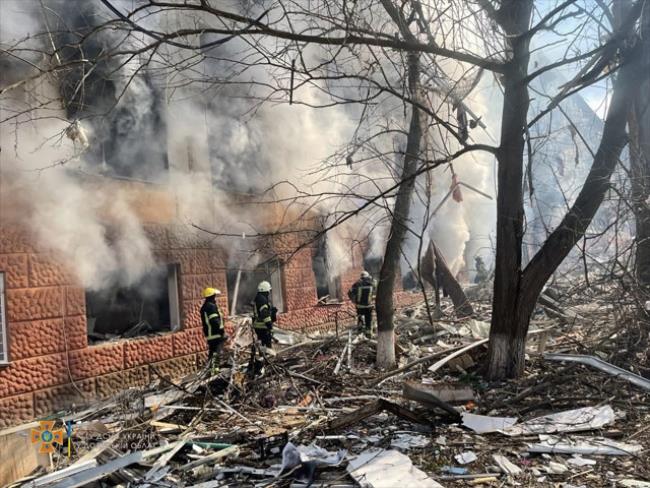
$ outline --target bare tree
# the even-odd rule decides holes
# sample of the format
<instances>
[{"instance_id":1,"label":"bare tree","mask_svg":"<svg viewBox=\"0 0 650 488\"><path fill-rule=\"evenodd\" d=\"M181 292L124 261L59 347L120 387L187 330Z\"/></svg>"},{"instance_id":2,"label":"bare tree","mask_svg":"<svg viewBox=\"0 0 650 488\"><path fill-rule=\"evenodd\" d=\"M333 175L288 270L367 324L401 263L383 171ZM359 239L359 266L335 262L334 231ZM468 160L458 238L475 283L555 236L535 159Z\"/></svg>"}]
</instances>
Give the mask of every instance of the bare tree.
<instances>
[{"instance_id":1,"label":"bare tree","mask_svg":"<svg viewBox=\"0 0 650 488\"><path fill-rule=\"evenodd\" d=\"M645 2L637 2L610 42L598 57L595 68L575 81L582 83L600 75L602 70L618 55L621 60L618 75L614 83L612 99L600 144L587 179L578 197L558 227L553 231L526 268L522 270L523 208L523 196L524 140L529 102L527 82L530 78L528 71L530 37L541 26L529 28L533 1L503 1L500 8L492 13L507 34L512 53L509 69L504 74L504 107L500 149L496 152L499 163L497 211L497 248L492 320L488 360L488 377L493 378L515 377L523 373L526 336L530 318L538 296L546 282L585 232L602 201L620 154L626 142L626 117L631 104L635 80L643 73L638 42L629 43L629 35Z\"/></svg>"},{"instance_id":2,"label":"bare tree","mask_svg":"<svg viewBox=\"0 0 650 488\"><path fill-rule=\"evenodd\" d=\"M106 29L123 34L130 42L118 43L79 61L90 70L109 57L143 58L147 67L172 70L178 85L195 82L219 86L253 85L260 90L250 94L260 102L306 103L316 108L334 104L362 106L360 120L370 120L366 113L389 98L409 108L410 122L408 130L396 131L392 124L378 131L357 130L343 159L386 161L389 157L402 156L401 171L390 184L376 186L374 194L359 194L356 187L317 195L305 193L292 197L292 202L307 200L306 209L314 208L317 202L363 198L364 204L337 208L323 230L327 231L371 209L386 209L391 217L391 229L381 270L377 309L380 335L377 363L384 368L394 365L392 292L409 216L416 177L475 150L494 155L498 161L497 232L493 310L487 373L490 378L515 377L523 372L525 343L531 314L543 286L577 243L582 240L609 187L609 181L627 139L626 124L637 82L649 72L638 37L638 20L642 11L650 9L649 0L636 0L612 35L529 71L532 40L566 22L598 23L587 3L576 0L565 0L539 6L532 0L490 0L437 2L376 0L349 2L282 0L274 3L254 2L235 9L210 0L183 1L144 0L128 11L112 0L99 0L112 18L80 35L78 44ZM557 109L563 100L587 86L609 78L614 79L611 101L601 140L583 188L563 218L525 267L521 257L525 227L523 188L528 130ZM471 143L463 92L471 73L479 69L492 73L504 91L499 147ZM576 77L560 88L547 107L529 119L531 82L545 73L567 65L577 69ZM235 54L221 54L218 61L231 68L226 75L207 78L197 67L203 52L238 41L241 50ZM427 115L444 135L437 156L431 160L422 159L421 143ZM396 132L407 141L404 151L377 150L373 143ZM308 84L328 94L328 102L302 102L296 94ZM346 164L339 158L321 171L333 179ZM419 93L433 91L443 101L435 108ZM246 74L260 68L273 74L259 81ZM173 14L176 19L198 19L193 23L155 22ZM311 60L304 52L315 46L323 50ZM86 77L82 76L70 90L80 90ZM483 46L465 39L486 38ZM341 86L351 81L357 83L354 90Z\"/></svg>"},{"instance_id":3,"label":"bare tree","mask_svg":"<svg viewBox=\"0 0 650 488\"><path fill-rule=\"evenodd\" d=\"M647 77L636 86L636 91L633 97L633 105L629 115L628 122L630 130L630 150L631 184L632 192L631 197L635 220L636 236L635 275L638 282L646 291L650 290L650 144L650 81ZM642 34L640 37L642 62L645 66L650 66L650 8L646 7L643 11L640 30ZM620 20L627 9L617 15ZM618 2L619 8L624 2Z\"/></svg>"}]
</instances>

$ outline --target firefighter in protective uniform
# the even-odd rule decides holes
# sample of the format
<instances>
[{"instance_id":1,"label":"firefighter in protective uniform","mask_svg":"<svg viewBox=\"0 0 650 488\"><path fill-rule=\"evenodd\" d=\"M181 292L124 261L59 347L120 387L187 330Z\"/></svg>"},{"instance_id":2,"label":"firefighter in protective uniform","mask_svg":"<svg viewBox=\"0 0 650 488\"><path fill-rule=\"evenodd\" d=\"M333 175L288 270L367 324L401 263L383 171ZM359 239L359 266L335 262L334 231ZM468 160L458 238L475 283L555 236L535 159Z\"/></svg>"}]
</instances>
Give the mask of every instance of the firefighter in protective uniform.
<instances>
[{"instance_id":1,"label":"firefighter in protective uniform","mask_svg":"<svg viewBox=\"0 0 650 488\"><path fill-rule=\"evenodd\" d=\"M208 363L211 369L211 373L215 374L219 372L219 356L222 350L226 338L223 318L216 301L217 296L222 293L217 289L208 287L203 290L204 303L200 310L203 332L206 338L208 344L209 354Z\"/></svg>"},{"instance_id":2,"label":"firefighter in protective uniform","mask_svg":"<svg viewBox=\"0 0 650 488\"><path fill-rule=\"evenodd\" d=\"M354 283L347 295L355 305L358 319L358 323L366 336L370 337L372 330L372 319L373 301L375 289L375 284L370 274L364 270L361 274L360 279Z\"/></svg>"},{"instance_id":3,"label":"firefighter in protective uniform","mask_svg":"<svg viewBox=\"0 0 650 488\"><path fill-rule=\"evenodd\" d=\"M271 285L268 281L263 281L259 283L256 296L253 303L254 307L253 316L253 327L257 337L263 345L268 348L272 348L272 342L273 336L272 332L273 326L277 319L277 308L273 307L270 299Z\"/></svg>"}]
</instances>

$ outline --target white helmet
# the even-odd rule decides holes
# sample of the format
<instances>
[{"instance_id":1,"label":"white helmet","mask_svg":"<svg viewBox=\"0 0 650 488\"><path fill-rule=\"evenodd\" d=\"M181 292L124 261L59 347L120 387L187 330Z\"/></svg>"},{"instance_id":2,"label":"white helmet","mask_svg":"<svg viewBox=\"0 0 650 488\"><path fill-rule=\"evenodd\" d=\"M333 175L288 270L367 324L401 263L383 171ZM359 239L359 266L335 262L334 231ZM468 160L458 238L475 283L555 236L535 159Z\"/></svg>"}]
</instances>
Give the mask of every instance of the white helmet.
<instances>
[{"instance_id":1,"label":"white helmet","mask_svg":"<svg viewBox=\"0 0 650 488\"><path fill-rule=\"evenodd\" d=\"M369 272L365 270L363 272L362 270L360 277L363 278L371 278L371 276Z\"/></svg>"},{"instance_id":2,"label":"white helmet","mask_svg":"<svg viewBox=\"0 0 650 488\"><path fill-rule=\"evenodd\" d=\"M272 288L270 283L267 281L263 281L259 283L258 288L257 287L258 292L270 292Z\"/></svg>"}]
</instances>

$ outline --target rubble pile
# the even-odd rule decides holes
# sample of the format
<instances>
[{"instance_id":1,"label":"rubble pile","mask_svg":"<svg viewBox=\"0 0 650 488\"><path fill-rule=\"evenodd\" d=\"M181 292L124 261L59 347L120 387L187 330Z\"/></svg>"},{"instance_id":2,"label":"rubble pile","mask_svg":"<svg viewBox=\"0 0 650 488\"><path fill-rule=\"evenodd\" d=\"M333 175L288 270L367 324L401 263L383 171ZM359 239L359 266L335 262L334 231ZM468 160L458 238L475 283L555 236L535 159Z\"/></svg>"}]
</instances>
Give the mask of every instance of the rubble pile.
<instances>
[{"instance_id":1,"label":"rubble pile","mask_svg":"<svg viewBox=\"0 0 650 488\"><path fill-rule=\"evenodd\" d=\"M337 336L309 337L280 332L274 352L255 344L248 324L240 323L232 344L230 364L211 378L206 370L176 383L162 377L148 390L127 390L117 397L84 410L58 416L56 422L68 423L70 442L57 445L48 470L42 469L19 482L24 486L69 487L83 486L198 487L324 487L555 486L559 487L650 486L650 468L645 461L650 440L650 383L648 379L647 318L630 303L615 307L575 299L569 305L545 293L531 325L526 373L521 379L498 383L486 383L479 368L486 351L489 304L474 301L475 317L461 321L452 320L450 303L440 318L431 323L424 303L401 311L397 328L398 369L386 372L374 368L375 342L349 329ZM622 328L640 329L637 344L630 344Z\"/></svg>"}]
</instances>

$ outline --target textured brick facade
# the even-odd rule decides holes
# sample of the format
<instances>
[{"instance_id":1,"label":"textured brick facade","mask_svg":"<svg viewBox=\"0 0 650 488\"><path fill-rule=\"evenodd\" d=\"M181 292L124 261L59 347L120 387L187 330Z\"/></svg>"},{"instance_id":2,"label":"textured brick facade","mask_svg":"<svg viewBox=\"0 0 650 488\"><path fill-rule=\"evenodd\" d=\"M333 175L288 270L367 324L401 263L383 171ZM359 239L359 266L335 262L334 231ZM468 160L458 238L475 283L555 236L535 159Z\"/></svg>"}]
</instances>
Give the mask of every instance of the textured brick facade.
<instances>
[{"instance_id":1,"label":"textured brick facade","mask_svg":"<svg viewBox=\"0 0 650 488\"><path fill-rule=\"evenodd\" d=\"M145 231L154 249L154 255L160 264L175 264L179 266L178 285L181 324L177 331L131 339L124 339L92 345L88 343L84 289L76 283L71 263L65 263L46 250L35 248L27 234L16 225L0 224L0 271L5 274L9 361L8 365L0 365L0 428L49 413L75 404L80 405L111 395L125 388L142 387L162 376L175 379L197 370L206 360L206 344L200 327L199 310L202 304L201 289L206 286L215 286L223 291L218 303L224 315L229 313L226 278L227 252L217 247L210 241L197 239L185 232L186 228L163 223L153 207L144 215L159 218L158 223L146 224ZM304 332L331 329L337 324L342 327L354 322L354 310L346 296L347 290L358 277L362 260L359 246L353 252L351 269L340 277L341 303L318 305L315 276L312 267L313 246L292 254L302 236L295 234L272 239L264 243L265 252L278 256L282 265L281 277L285 310L279 317L279 327ZM396 295L401 305L417 300L420 296L402 292ZM161 196L151 199L151 205L161 205Z\"/></svg>"}]
</instances>

